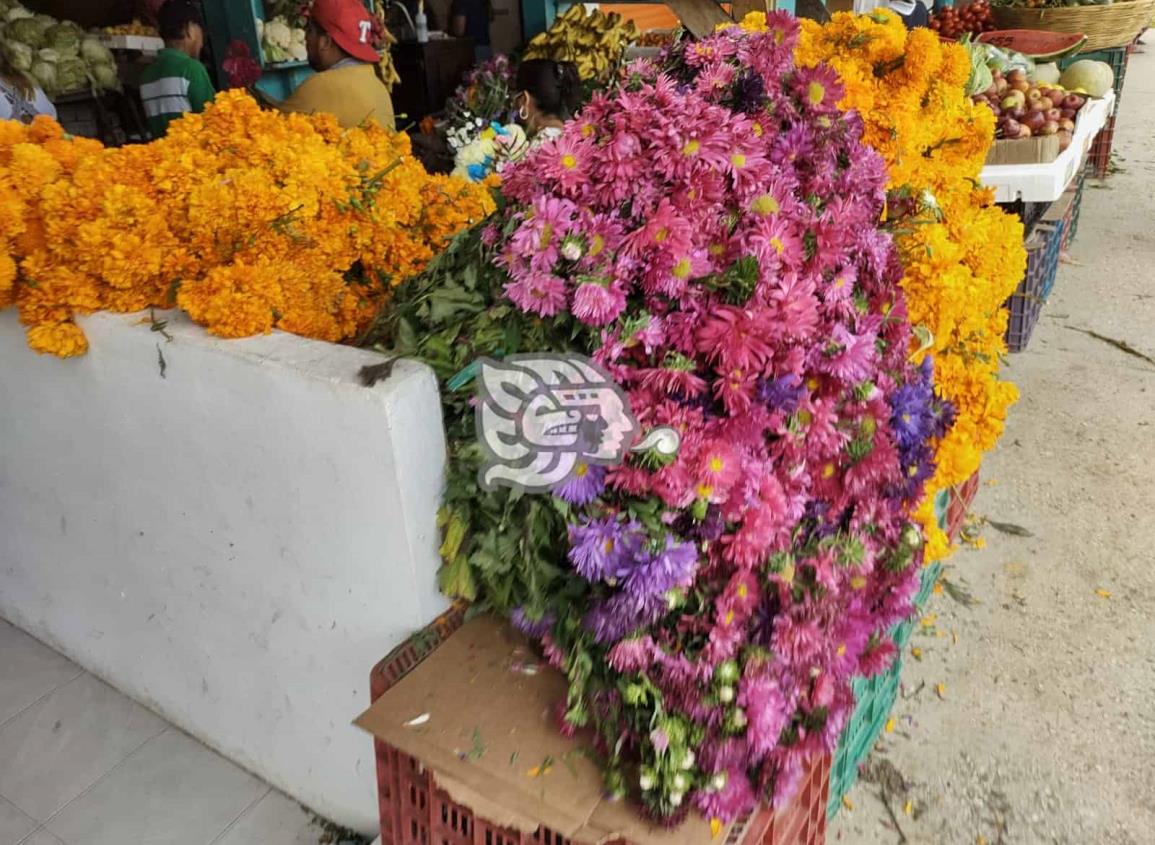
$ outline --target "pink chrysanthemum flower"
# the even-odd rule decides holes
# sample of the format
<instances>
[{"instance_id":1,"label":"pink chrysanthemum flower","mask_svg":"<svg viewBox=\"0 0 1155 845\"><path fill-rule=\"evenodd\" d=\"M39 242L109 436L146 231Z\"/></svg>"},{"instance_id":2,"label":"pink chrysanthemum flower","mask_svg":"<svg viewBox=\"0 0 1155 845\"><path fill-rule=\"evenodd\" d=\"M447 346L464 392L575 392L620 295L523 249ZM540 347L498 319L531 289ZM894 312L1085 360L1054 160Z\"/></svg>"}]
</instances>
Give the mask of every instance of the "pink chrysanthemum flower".
<instances>
[{"instance_id":1,"label":"pink chrysanthemum flower","mask_svg":"<svg viewBox=\"0 0 1155 845\"><path fill-rule=\"evenodd\" d=\"M552 275L530 273L517 280L507 283L504 288L511 301L524 311L542 316L552 316L560 312L566 305L567 294L565 280Z\"/></svg>"},{"instance_id":2,"label":"pink chrysanthemum flower","mask_svg":"<svg viewBox=\"0 0 1155 845\"><path fill-rule=\"evenodd\" d=\"M600 326L610 323L620 315L626 304L626 296L617 285L598 280L581 283L574 292L572 310L573 315L587 325Z\"/></svg>"},{"instance_id":3,"label":"pink chrysanthemum flower","mask_svg":"<svg viewBox=\"0 0 1155 845\"><path fill-rule=\"evenodd\" d=\"M864 677L872 677L888 669L894 661L897 653L897 649L893 641L888 638L877 641L867 648L862 655L859 662L859 670Z\"/></svg>"},{"instance_id":4,"label":"pink chrysanthemum flower","mask_svg":"<svg viewBox=\"0 0 1155 845\"><path fill-rule=\"evenodd\" d=\"M607 660L614 669L620 672L627 673L639 672L649 667L653 659L656 649L654 641L648 635L620 641L611 648L607 656Z\"/></svg>"},{"instance_id":5,"label":"pink chrysanthemum flower","mask_svg":"<svg viewBox=\"0 0 1155 845\"><path fill-rule=\"evenodd\" d=\"M577 133L571 131L559 138L542 145L537 154L536 161L544 178L552 181L563 196L576 198L589 180L588 171L591 159L589 144Z\"/></svg>"},{"instance_id":6,"label":"pink chrysanthemum flower","mask_svg":"<svg viewBox=\"0 0 1155 845\"><path fill-rule=\"evenodd\" d=\"M712 780L720 781L720 786L712 783L710 789L698 791L695 795L695 805L704 817L729 823L751 812L757 805L757 796L744 769L737 767L717 772Z\"/></svg>"},{"instance_id":7,"label":"pink chrysanthemum flower","mask_svg":"<svg viewBox=\"0 0 1155 845\"><path fill-rule=\"evenodd\" d=\"M844 89L835 71L827 65L820 65L813 68L805 68L797 70L791 85L804 111L817 115L837 113L837 104L844 96Z\"/></svg>"}]
</instances>

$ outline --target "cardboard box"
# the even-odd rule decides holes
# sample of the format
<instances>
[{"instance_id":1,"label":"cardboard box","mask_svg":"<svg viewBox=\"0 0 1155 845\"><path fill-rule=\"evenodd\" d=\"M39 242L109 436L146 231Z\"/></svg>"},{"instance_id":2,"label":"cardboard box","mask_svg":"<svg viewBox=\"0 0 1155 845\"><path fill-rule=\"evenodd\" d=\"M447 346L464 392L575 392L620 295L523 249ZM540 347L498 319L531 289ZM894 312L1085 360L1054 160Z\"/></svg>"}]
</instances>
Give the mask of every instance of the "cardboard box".
<instances>
[{"instance_id":1,"label":"cardboard box","mask_svg":"<svg viewBox=\"0 0 1155 845\"><path fill-rule=\"evenodd\" d=\"M494 825L532 834L543 826L569 840L590 845L625 840L638 845L702 845L726 842L730 831L724 830L714 837L707 821L695 813L674 832L649 825L629 804L606 799L599 765L591 759L581 738L567 739L558 732L554 716L555 706L566 698L566 679L537 658L525 639L495 617L481 616L468 622L383 695L355 723L384 742L421 762L432 774L437 786L454 800Z\"/></svg>"},{"instance_id":2,"label":"cardboard box","mask_svg":"<svg viewBox=\"0 0 1155 845\"><path fill-rule=\"evenodd\" d=\"M1010 140L996 140L989 150L985 165L1031 164L1048 163L1055 161L1060 153L1058 135L1052 135Z\"/></svg>"}]
</instances>

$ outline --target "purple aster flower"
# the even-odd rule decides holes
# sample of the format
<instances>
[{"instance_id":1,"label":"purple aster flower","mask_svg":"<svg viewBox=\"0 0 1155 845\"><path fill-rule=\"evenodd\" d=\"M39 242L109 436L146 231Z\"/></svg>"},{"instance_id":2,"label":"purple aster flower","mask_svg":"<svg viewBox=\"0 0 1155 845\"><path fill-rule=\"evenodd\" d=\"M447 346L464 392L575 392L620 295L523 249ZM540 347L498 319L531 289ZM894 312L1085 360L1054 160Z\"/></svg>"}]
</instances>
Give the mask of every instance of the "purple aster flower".
<instances>
[{"instance_id":1,"label":"purple aster flower","mask_svg":"<svg viewBox=\"0 0 1155 845\"><path fill-rule=\"evenodd\" d=\"M760 110L764 107L767 100L766 86L762 77L754 71L748 69L743 71L734 84L733 93L733 107L735 111L747 114L751 114Z\"/></svg>"},{"instance_id":2,"label":"purple aster flower","mask_svg":"<svg viewBox=\"0 0 1155 845\"><path fill-rule=\"evenodd\" d=\"M517 607L511 613L511 621L515 628L530 637L537 639L548 633L553 627L555 620L554 614L547 612L538 619L533 619L528 615L523 607Z\"/></svg>"},{"instance_id":3,"label":"purple aster flower","mask_svg":"<svg viewBox=\"0 0 1155 845\"><path fill-rule=\"evenodd\" d=\"M720 507L716 505L710 505L703 520L692 527L689 534L696 539L703 541L712 542L718 540L724 532L726 522L722 516Z\"/></svg>"},{"instance_id":4,"label":"purple aster flower","mask_svg":"<svg viewBox=\"0 0 1155 845\"><path fill-rule=\"evenodd\" d=\"M804 389L801 378L795 374L788 374L781 377L767 381L760 381L757 390L757 397L759 401L765 404L772 410L779 410L792 414L797 408L802 396Z\"/></svg>"},{"instance_id":5,"label":"purple aster flower","mask_svg":"<svg viewBox=\"0 0 1155 845\"><path fill-rule=\"evenodd\" d=\"M652 597L664 598L667 592L676 587L685 586L692 582L697 567L698 557L697 549L691 544L677 542L671 535L667 535L664 549L652 554L631 570L625 578L623 589L626 594L632 596L640 607Z\"/></svg>"},{"instance_id":6,"label":"purple aster flower","mask_svg":"<svg viewBox=\"0 0 1155 845\"><path fill-rule=\"evenodd\" d=\"M586 505L598 498L602 493L605 487L606 469L601 466L578 462L570 476L564 481L553 488L553 494L573 505Z\"/></svg>"},{"instance_id":7,"label":"purple aster flower","mask_svg":"<svg viewBox=\"0 0 1155 845\"><path fill-rule=\"evenodd\" d=\"M654 624L668 608L664 596L651 596L640 603L632 596L625 592L620 592L592 606L583 619L583 626L593 634L596 641L602 644L607 644L619 641L643 627Z\"/></svg>"},{"instance_id":8,"label":"purple aster flower","mask_svg":"<svg viewBox=\"0 0 1155 845\"><path fill-rule=\"evenodd\" d=\"M898 388L889 399L892 409L891 422L897 445L904 452L915 448L929 438L934 426L930 404L931 397L924 383L914 382Z\"/></svg>"},{"instance_id":9,"label":"purple aster flower","mask_svg":"<svg viewBox=\"0 0 1155 845\"><path fill-rule=\"evenodd\" d=\"M612 518L605 518L590 521L582 525L572 526L570 532L570 548L568 556L576 571L589 581L594 582L617 576L636 555L640 548L640 539L637 532L638 527L636 523L623 524Z\"/></svg>"}]
</instances>

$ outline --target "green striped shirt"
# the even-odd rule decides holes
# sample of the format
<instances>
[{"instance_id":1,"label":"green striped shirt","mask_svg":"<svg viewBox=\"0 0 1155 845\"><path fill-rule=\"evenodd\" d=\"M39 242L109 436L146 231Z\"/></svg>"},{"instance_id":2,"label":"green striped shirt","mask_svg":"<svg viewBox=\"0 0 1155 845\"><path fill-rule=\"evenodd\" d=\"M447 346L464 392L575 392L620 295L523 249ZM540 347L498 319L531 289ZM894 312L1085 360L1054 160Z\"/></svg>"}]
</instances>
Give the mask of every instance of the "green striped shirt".
<instances>
[{"instance_id":1,"label":"green striped shirt","mask_svg":"<svg viewBox=\"0 0 1155 845\"><path fill-rule=\"evenodd\" d=\"M140 92L150 132L155 139L165 136L170 123L188 112L200 113L213 97L215 92L206 69L199 61L178 50L166 48L159 52L156 61L145 70L141 78Z\"/></svg>"}]
</instances>

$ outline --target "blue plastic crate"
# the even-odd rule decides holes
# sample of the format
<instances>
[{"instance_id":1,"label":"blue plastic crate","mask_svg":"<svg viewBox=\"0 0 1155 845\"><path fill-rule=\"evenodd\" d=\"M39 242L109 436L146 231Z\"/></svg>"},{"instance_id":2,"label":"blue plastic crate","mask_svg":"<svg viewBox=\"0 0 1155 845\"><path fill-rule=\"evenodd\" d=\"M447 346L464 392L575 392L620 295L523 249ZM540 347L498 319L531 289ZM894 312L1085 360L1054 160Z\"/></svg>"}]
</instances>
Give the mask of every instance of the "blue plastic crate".
<instances>
[{"instance_id":1,"label":"blue plastic crate","mask_svg":"<svg viewBox=\"0 0 1155 845\"><path fill-rule=\"evenodd\" d=\"M1028 257L1026 272L1018 287L1005 304L1009 312L1006 340L1009 351L1020 352L1026 349L1039 318L1043 305L1053 290L1058 270L1063 238L1064 220L1038 223L1027 239L1026 246Z\"/></svg>"}]
</instances>

